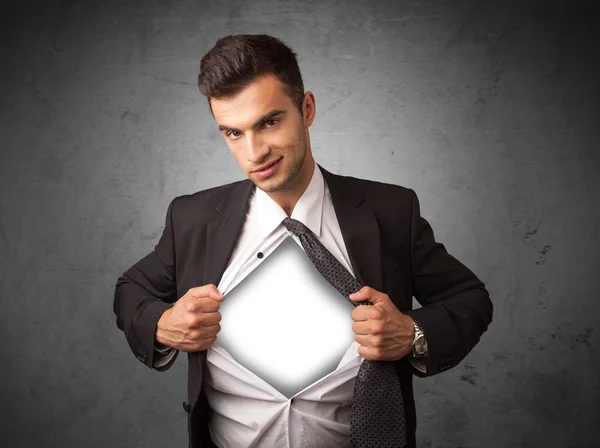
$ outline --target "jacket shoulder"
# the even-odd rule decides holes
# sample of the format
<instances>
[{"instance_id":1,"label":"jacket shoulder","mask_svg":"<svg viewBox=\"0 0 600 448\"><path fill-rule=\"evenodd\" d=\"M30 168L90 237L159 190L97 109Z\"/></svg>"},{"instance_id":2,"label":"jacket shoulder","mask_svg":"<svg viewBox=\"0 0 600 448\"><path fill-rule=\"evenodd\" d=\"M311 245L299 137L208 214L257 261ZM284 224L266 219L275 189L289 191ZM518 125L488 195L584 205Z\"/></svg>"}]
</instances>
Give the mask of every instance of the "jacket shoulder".
<instances>
[{"instance_id":1,"label":"jacket shoulder","mask_svg":"<svg viewBox=\"0 0 600 448\"><path fill-rule=\"evenodd\" d=\"M173 211L174 220L181 222L181 217L184 221L193 222L199 222L196 220L207 221L220 218L221 216L216 209L221 202L232 193L234 189L244 182L250 182L250 180L241 180L229 183L212 187L192 193L177 196L173 199L171 204Z\"/></svg>"},{"instance_id":2,"label":"jacket shoulder","mask_svg":"<svg viewBox=\"0 0 600 448\"><path fill-rule=\"evenodd\" d=\"M177 196L174 200L181 204L181 206L198 205L205 207L215 207L239 185L248 180L241 180L229 183L212 187L192 193Z\"/></svg>"},{"instance_id":3,"label":"jacket shoulder","mask_svg":"<svg viewBox=\"0 0 600 448\"><path fill-rule=\"evenodd\" d=\"M408 187L403 185L356 177L351 176L335 175L345 184L347 188L360 193L372 204L379 205L389 205L391 202L402 207L410 205L414 190Z\"/></svg>"}]
</instances>

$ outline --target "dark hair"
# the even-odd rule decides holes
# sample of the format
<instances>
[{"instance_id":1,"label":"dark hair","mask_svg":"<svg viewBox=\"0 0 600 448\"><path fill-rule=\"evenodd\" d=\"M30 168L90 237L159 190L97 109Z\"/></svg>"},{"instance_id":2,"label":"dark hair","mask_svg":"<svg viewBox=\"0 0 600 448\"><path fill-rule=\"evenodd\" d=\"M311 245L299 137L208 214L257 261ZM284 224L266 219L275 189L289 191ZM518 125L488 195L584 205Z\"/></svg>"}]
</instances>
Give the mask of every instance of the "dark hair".
<instances>
[{"instance_id":1,"label":"dark hair","mask_svg":"<svg viewBox=\"0 0 600 448\"><path fill-rule=\"evenodd\" d=\"M213 48L205 54L200 63L200 72L198 76L198 86L201 93L206 96L212 113L210 98L225 99L234 96L261 75L273 74L283 83L287 94L301 114L304 95L304 86L295 53L279 39L265 34L255 35L242 34L240 35L229 35L218 40Z\"/></svg>"}]
</instances>

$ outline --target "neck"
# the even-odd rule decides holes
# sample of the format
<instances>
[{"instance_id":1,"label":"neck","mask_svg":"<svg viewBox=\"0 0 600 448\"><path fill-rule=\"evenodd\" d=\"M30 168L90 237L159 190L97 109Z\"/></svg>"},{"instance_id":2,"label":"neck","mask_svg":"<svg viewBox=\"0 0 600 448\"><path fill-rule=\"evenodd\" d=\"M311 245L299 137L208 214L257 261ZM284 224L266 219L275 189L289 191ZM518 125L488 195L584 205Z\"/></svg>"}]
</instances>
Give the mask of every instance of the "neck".
<instances>
[{"instance_id":1,"label":"neck","mask_svg":"<svg viewBox=\"0 0 600 448\"><path fill-rule=\"evenodd\" d=\"M267 193L285 212L289 218L290 217L299 199L303 194L311 181L315 164L314 159L307 154L307 158L304 162L298 177L299 181L297 185L293 186L293 190Z\"/></svg>"}]
</instances>

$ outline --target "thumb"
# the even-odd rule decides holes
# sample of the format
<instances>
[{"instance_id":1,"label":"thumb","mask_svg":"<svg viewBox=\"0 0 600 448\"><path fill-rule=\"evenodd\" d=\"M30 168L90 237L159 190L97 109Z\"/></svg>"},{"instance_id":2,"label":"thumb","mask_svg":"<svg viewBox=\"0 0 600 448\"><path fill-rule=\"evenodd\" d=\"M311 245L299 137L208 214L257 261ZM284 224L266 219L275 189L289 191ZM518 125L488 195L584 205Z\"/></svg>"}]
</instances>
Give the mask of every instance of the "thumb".
<instances>
[{"instance_id":1,"label":"thumb","mask_svg":"<svg viewBox=\"0 0 600 448\"><path fill-rule=\"evenodd\" d=\"M354 302L367 301L375 305L381 303L385 303L388 299L386 295L369 287L365 286L358 291L349 295L350 300Z\"/></svg>"},{"instance_id":2,"label":"thumb","mask_svg":"<svg viewBox=\"0 0 600 448\"><path fill-rule=\"evenodd\" d=\"M362 287L362 288L348 296L351 301L356 302L367 301L365 300L371 301L370 299L369 289L365 286Z\"/></svg>"}]
</instances>

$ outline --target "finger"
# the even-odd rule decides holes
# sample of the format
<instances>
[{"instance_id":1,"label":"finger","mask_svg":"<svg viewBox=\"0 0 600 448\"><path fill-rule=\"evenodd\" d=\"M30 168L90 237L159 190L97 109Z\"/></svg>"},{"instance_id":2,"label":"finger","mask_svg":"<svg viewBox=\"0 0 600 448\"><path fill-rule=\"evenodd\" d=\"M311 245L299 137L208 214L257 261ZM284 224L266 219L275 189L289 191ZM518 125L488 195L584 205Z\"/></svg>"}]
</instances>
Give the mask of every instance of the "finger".
<instances>
[{"instance_id":1,"label":"finger","mask_svg":"<svg viewBox=\"0 0 600 448\"><path fill-rule=\"evenodd\" d=\"M360 356L367 360L371 360L373 359L371 356L371 350L367 347L363 345L360 345L357 351Z\"/></svg>"},{"instance_id":2,"label":"finger","mask_svg":"<svg viewBox=\"0 0 600 448\"><path fill-rule=\"evenodd\" d=\"M220 301L224 300L225 296L220 293L217 288L214 284L208 284L203 286L195 287L190 289L187 294L193 297L199 297L197 298L206 297L210 297L216 300Z\"/></svg>"},{"instance_id":3,"label":"finger","mask_svg":"<svg viewBox=\"0 0 600 448\"><path fill-rule=\"evenodd\" d=\"M369 327L370 327L368 321L359 321L352 324L352 328L353 332L357 335L365 335L370 334Z\"/></svg>"},{"instance_id":4,"label":"finger","mask_svg":"<svg viewBox=\"0 0 600 448\"><path fill-rule=\"evenodd\" d=\"M216 312L220 309L220 304L218 301L214 300L209 297L205 297L199 298L192 297L192 299L187 302L186 307L186 311L197 314L210 313Z\"/></svg>"},{"instance_id":5,"label":"finger","mask_svg":"<svg viewBox=\"0 0 600 448\"><path fill-rule=\"evenodd\" d=\"M222 315L218 312L209 312L207 313L203 313L200 318L197 327L209 327L218 324L221 320Z\"/></svg>"},{"instance_id":6,"label":"finger","mask_svg":"<svg viewBox=\"0 0 600 448\"><path fill-rule=\"evenodd\" d=\"M351 313L351 317L354 321L358 322L360 321L364 321L368 319L369 313L370 308L373 308L369 305L360 305L355 307L353 311Z\"/></svg>"},{"instance_id":7,"label":"finger","mask_svg":"<svg viewBox=\"0 0 600 448\"><path fill-rule=\"evenodd\" d=\"M352 329L355 334L360 335L378 335L383 333L384 329L382 321L369 319L368 320L355 322L352 325Z\"/></svg>"},{"instance_id":8,"label":"finger","mask_svg":"<svg viewBox=\"0 0 600 448\"><path fill-rule=\"evenodd\" d=\"M354 340L363 346L374 349L381 349L383 346L386 339L381 335L376 335L370 334L366 335L360 334L356 334Z\"/></svg>"},{"instance_id":9,"label":"finger","mask_svg":"<svg viewBox=\"0 0 600 448\"><path fill-rule=\"evenodd\" d=\"M221 328L220 324L216 324L207 326L203 329L203 333L207 336L204 337L207 338L214 337L221 329Z\"/></svg>"},{"instance_id":10,"label":"finger","mask_svg":"<svg viewBox=\"0 0 600 448\"><path fill-rule=\"evenodd\" d=\"M368 346L360 345L358 351L358 352L364 359L369 360L384 360L384 356L382 351L379 349L373 348Z\"/></svg>"},{"instance_id":11,"label":"finger","mask_svg":"<svg viewBox=\"0 0 600 448\"><path fill-rule=\"evenodd\" d=\"M187 351L192 351L192 352L205 350L211 346L216 342L217 337L215 334L214 336L199 340L199 342L196 342L189 344L189 350Z\"/></svg>"},{"instance_id":12,"label":"finger","mask_svg":"<svg viewBox=\"0 0 600 448\"><path fill-rule=\"evenodd\" d=\"M367 347L368 345L368 336L364 335L357 334L356 336L355 334L355 341L361 345L363 347Z\"/></svg>"}]
</instances>

